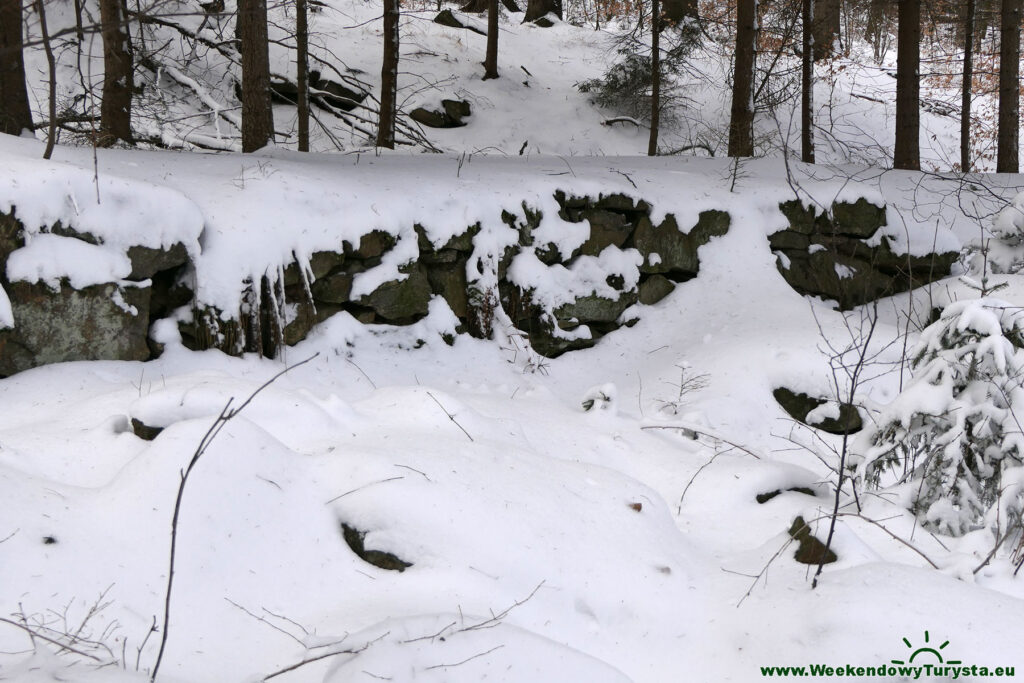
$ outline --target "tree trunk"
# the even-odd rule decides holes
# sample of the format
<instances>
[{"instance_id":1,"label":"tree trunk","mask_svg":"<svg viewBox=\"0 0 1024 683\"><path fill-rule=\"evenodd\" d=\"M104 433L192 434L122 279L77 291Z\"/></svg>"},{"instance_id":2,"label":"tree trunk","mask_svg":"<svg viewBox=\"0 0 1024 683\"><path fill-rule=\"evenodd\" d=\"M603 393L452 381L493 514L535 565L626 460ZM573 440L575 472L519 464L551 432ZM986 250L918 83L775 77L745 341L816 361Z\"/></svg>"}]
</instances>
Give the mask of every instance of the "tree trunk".
<instances>
[{"instance_id":1,"label":"tree trunk","mask_svg":"<svg viewBox=\"0 0 1024 683\"><path fill-rule=\"evenodd\" d=\"M101 116L98 145L109 146L119 140L128 141L132 140L131 127L131 105L133 85L133 63L131 55L126 12L121 0L100 0L100 14L104 61L104 73L101 103Z\"/></svg>"},{"instance_id":2,"label":"tree trunk","mask_svg":"<svg viewBox=\"0 0 1024 683\"><path fill-rule=\"evenodd\" d=\"M23 28L21 0L0 0L0 133L18 135L25 129L32 129L32 120L25 78L23 51Z\"/></svg>"},{"instance_id":3,"label":"tree trunk","mask_svg":"<svg viewBox=\"0 0 1024 683\"><path fill-rule=\"evenodd\" d=\"M757 26L757 0L739 0L737 8L737 37L735 53L735 64L728 149L728 155L732 157L753 156L753 120L754 116L753 97L753 83Z\"/></svg>"},{"instance_id":4,"label":"tree trunk","mask_svg":"<svg viewBox=\"0 0 1024 683\"><path fill-rule=\"evenodd\" d=\"M660 50L659 37L662 18L659 4L659 0L652 0L652 43L651 66L651 100L650 131L648 149L648 156L657 156L660 110L660 83L661 79L660 68Z\"/></svg>"},{"instance_id":5,"label":"tree trunk","mask_svg":"<svg viewBox=\"0 0 1024 683\"><path fill-rule=\"evenodd\" d=\"M814 0L813 16L814 40L814 60L821 60L835 55L835 46L840 37L841 26L840 21L840 0Z\"/></svg>"},{"instance_id":6,"label":"tree trunk","mask_svg":"<svg viewBox=\"0 0 1024 683\"><path fill-rule=\"evenodd\" d=\"M676 26L681 24L688 20L696 21L699 20L699 10L697 0L665 0L663 4L662 20L669 25Z\"/></svg>"},{"instance_id":7,"label":"tree trunk","mask_svg":"<svg viewBox=\"0 0 1024 683\"><path fill-rule=\"evenodd\" d=\"M999 100L997 155L997 173L1019 173L1020 79L1020 37L1022 0L1002 0L1000 42Z\"/></svg>"},{"instance_id":8,"label":"tree trunk","mask_svg":"<svg viewBox=\"0 0 1024 683\"><path fill-rule=\"evenodd\" d=\"M532 22L545 16L549 13L553 13L561 20L563 17L561 0L528 0L527 8L524 19L524 23L528 22Z\"/></svg>"},{"instance_id":9,"label":"tree trunk","mask_svg":"<svg viewBox=\"0 0 1024 683\"><path fill-rule=\"evenodd\" d=\"M970 147L971 113L972 103L974 34L976 7L976 0L966 0L964 24L964 47L962 93L960 141L961 161L961 170L965 173L971 172Z\"/></svg>"},{"instance_id":10,"label":"tree trunk","mask_svg":"<svg viewBox=\"0 0 1024 683\"><path fill-rule=\"evenodd\" d=\"M307 0L296 0L296 12L297 88L298 150L302 152L309 152L309 126L310 114L309 110L308 63L308 21Z\"/></svg>"},{"instance_id":11,"label":"tree trunk","mask_svg":"<svg viewBox=\"0 0 1024 683\"><path fill-rule=\"evenodd\" d=\"M813 65L814 61L813 50L813 38L814 16L813 0L802 0L803 45L802 49L801 126L801 160L806 163L814 163L813 110L813 88L814 82Z\"/></svg>"},{"instance_id":12,"label":"tree trunk","mask_svg":"<svg viewBox=\"0 0 1024 683\"><path fill-rule=\"evenodd\" d=\"M242 150L247 153L261 149L273 140L273 120L271 100L268 47L267 12L266 0L239 0L237 22L240 42L242 74Z\"/></svg>"},{"instance_id":13,"label":"tree trunk","mask_svg":"<svg viewBox=\"0 0 1024 683\"><path fill-rule=\"evenodd\" d=\"M483 80L498 78L499 76L497 65L498 49L498 25L499 11L498 0L488 0L488 25L487 34L486 55L484 64L485 70Z\"/></svg>"},{"instance_id":14,"label":"tree trunk","mask_svg":"<svg viewBox=\"0 0 1024 683\"><path fill-rule=\"evenodd\" d=\"M894 167L898 169L920 170L919 130L919 93L920 33L920 0L902 0L899 4L898 26L896 113L895 134Z\"/></svg>"},{"instance_id":15,"label":"tree trunk","mask_svg":"<svg viewBox=\"0 0 1024 683\"><path fill-rule=\"evenodd\" d=\"M43 156L44 159L50 159L55 145L57 133L56 94L56 84L57 80L56 67L56 62L48 29L46 15L43 0L34 0L43 44L48 66L48 112L49 116L47 141Z\"/></svg>"},{"instance_id":16,"label":"tree trunk","mask_svg":"<svg viewBox=\"0 0 1024 683\"><path fill-rule=\"evenodd\" d=\"M399 58L399 26L400 4L399 0L384 0L383 24L384 28L384 41L382 70L381 103L377 138L376 143L378 147L393 149L395 142L395 131L397 92L397 74Z\"/></svg>"}]
</instances>

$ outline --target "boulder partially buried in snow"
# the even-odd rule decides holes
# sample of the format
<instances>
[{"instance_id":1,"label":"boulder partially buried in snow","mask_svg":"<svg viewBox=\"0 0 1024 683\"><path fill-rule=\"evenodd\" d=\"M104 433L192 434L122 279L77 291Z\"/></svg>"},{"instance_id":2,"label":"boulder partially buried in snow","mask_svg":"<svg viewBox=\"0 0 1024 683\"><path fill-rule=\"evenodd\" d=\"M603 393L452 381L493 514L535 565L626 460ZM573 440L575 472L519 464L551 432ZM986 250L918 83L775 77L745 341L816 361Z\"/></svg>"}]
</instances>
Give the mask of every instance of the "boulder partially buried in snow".
<instances>
[{"instance_id":1,"label":"boulder partially buried in snow","mask_svg":"<svg viewBox=\"0 0 1024 683\"><path fill-rule=\"evenodd\" d=\"M83 169L31 159L13 159L0 170L0 284L5 292L0 340L0 375L8 375L43 364L77 360L143 360L151 356L147 339L154 291L159 290L155 307L161 315L191 294L181 291L179 277L192 255L197 254L204 220L196 205L173 189L104 174L97 178Z\"/></svg>"},{"instance_id":2,"label":"boulder partially buried in snow","mask_svg":"<svg viewBox=\"0 0 1024 683\"><path fill-rule=\"evenodd\" d=\"M815 206L806 206L799 200L783 202L778 207L789 223L789 228L769 235L769 244L778 257L778 269L786 281L798 292L836 301L840 310L848 310L859 305L930 283L948 275L959 254L952 251L915 256L907 253L896 253L889 235L880 233L886 225L886 209L861 198L854 202L834 202L828 212L819 212Z\"/></svg>"},{"instance_id":3,"label":"boulder partially buried in snow","mask_svg":"<svg viewBox=\"0 0 1024 683\"><path fill-rule=\"evenodd\" d=\"M3 285L9 295L15 325L13 329L0 330L0 376L8 376L33 367L62 361L111 359L124 360L144 360L150 356L147 340L150 291L146 288L133 286L129 283L107 283L75 288L64 282L56 290L42 282L16 281Z\"/></svg>"}]
</instances>

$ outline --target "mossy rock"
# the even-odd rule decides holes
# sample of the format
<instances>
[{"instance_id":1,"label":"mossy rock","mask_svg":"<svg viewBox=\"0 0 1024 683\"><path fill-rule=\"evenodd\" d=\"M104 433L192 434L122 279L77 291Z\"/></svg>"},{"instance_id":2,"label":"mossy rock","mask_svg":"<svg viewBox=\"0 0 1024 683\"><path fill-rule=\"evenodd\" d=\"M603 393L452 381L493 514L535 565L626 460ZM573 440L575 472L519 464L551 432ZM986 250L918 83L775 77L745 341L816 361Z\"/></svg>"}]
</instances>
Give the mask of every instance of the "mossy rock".
<instances>
[{"instance_id":1,"label":"mossy rock","mask_svg":"<svg viewBox=\"0 0 1024 683\"><path fill-rule=\"evenodd\" d=\"M769 492L758 494L755 497L757 504L763 504L769 502L781 494L783 491L782 489L776 489ZM814 497L815 493L812 489L805 487L790 487L784 491L798 493Z\"/></svg>"},{"instance_id":2,"label":"mossy rock","mask_svg":"<svg viewBox=\"0 0 1024 683\"><path fill-rule=\"evenodd\" d=\"M60 362L86 360L147 360L151 354L147 342L149 319L150 289L146 287L128 287L115 283L98 284L76 290L64 281L57 291L42 283L15 281L4 285L10 302L15 324L14 329L0 330L0 376L8 376L32 367Z\"/></svg>"},{"instance_id":3,"label":"mossy rock","mask_svg":"<svg viewBox=\"0 0 1024 683\"><path fill-rule=\"evenodd\" d=\"M857 433L862 429L863 423L859 412L855 406L847 403L839 404L839 418L827 418L813 424L807 422L807 414L830 401L826 399L814 397L804 393L797 393L785 387L780 387L773 390L773 396L778 404L794 419L803 424L837 435Z\"/></svg>"},{"instance_id":4,"label":"mossy rock","mask_svg":"<svg viewBox=\"0 0 1024 683\"><path fill-rule=\"evenodd\" d=\"M660 301L670 294L675 289L675 283L662 275L658 274L654 274L644 278L639 285L639 303L647 305L652 305Z\"/></svg>"},{"instance_id":5,"label":"mossy rock","mask_svg":"<svg viewBox=\"0 0 1024 683\"><path fill-rule=\"evenodd\" d=\"M486 35L486 33L475 27L470 25L465 25L456 18L450 9L444 9L435 16L432 22L448 27L466 29L482 35Z\"/></svg>"},{"instance_id":6,"label":"mossy rock","mask_svg":"<svg viewBox=\"0 0 1024 683\"><path fill-rule=\"evenodd\" d=\"M770 248L774 251L779 250L786 251L793 250L806 252L811 243L811 238L806 234L792 230L784 230L769 235L769 242Z\"/></svg>"},{"instance_id":7,"label":"mossy rock","mask_svg":"<svg viewBox=\"0 0 1024 683\"><path fill-rule=\"evenodd\" d=\"M342 535L345 542L348 546L359 558L372 565L382 569L403 572L413 564L403 560L389 552L377 550L366 549L363 541L367 533L345 523L341 523Z\"/></svg>"},{"instance_id":8,"label":"mossy rock","mask_svg":"<svg viewBox=\"0 0 1024 683\"><path fill-rule=\"evenodd\" d=\"M463 100L447 99L441 99L441 105L446 115L452 120L461 123L463 118L471 116L472 112L471 104L467 101Z\"/></svg>"},{"instance_id":9,"label":"mossy rock","mask_svg":"<svg viewBox=\"0 0 1024 683\"><path fill-rule=\"evenodd\" d=\"M556 190L553 197L562 209L576 209L581 210L592 206L592 202L588 197L584 197L572 195L567 195L563 190Z\"/></svg>"},{"instance_id":10,"label":"mossy rock","mask_svg":"<svg viewBox=\"0 0 1024 683\"><path fill-rule=\"evenodd\" d=\"M177 242L167 248L154 248L136 245L128 248L127 255L131 263L132 269L127 279L139 281L151 278L159 272L174 269L187 263L190 258L184 243Z\"/></svg>"},{"instance_id":11,"label":"mossy rock","mask_svg":"<svg viewBox=\"0 0 1024 683\"><path fill-rule=\"evenodd\" d=\"M147 425L133 416L130 421L133 433L138 437L146 441L152 441L165 429L162 427L154 427Z\"/></svg>"},{"instance_id":12,"label":"mossy rock","mask_svg":"<svg viewBox=\"0 0 1024 683\"><path fill-rule=\"evenodd\" d=\"M796 199L779 203L779 208L788 221L790 230L805 235L809 235L815 232L816 224L816 211L814 207L805 207L802 201Z\"/></svg>"},{"instance_id":13,"label":"mossy rock","mask_svg":"<svg viewBox=\"0 0 1024 683\"><path fill-rule=\"evenodd\" d=\"M468 314L469 304L467 292L468 288L466 272L467 257L456 252L449 252L456 255L456 259L447 263L427 264L426 269L430 291L443 297L455 315L461 320L465 320Z\"/></svg>"},{"instance_id":14,"label":"mossy rock","mask_svg":"<svg viewBox=\"0 0 1024 683\"><path fill-rule=\"evenodd\" d=\"M384 282L372 292L355 300L356 304L373 309L376 314L385 320L397 324L413 321L427 314L431 295L430 284L424 267L418 263L399 269L409 276L403 279Z\"/></svg>"},{"instance_id":15,"label":"mossy rock","mask_svg":"<svg viewBox=\"0 0 1024 683\"><path fill-rule=\"evenodd\" d=\"M351 292L354 279L359 273L365 272L368 268L363 262L351 260L345 262L341 268L333 271L329 274L314 281L310 286L313 299L318 303L339 304L348 303L351 299Z\"/></svg>"},{"instance_id":16,"label":"mossy rock","mask_svg":"<svg viewBox=\"0 0 1024 683\"><path fill-rule=\"evenodd\" d=\"M800 544L793 558L798 562L810 565L828 564L836 562L838 558L834 552L812 534L811 530L802 517L796 517L788 531L789 535Z\"/></svg>"},{"instance_id":17,"label":"mossy rock","mask_svg":"<svg viewBox=\"0 0 1024 683\"><path fill-rule=\"evenodd\" d=\"M393 234L380 230L373 230L362 235L358 246L354 246L346 242L342 246L346 257L368 260L377 259L396 245L397 239Z\"/></svg>"},{"instance_id":18,"label":"mossy rock","mask_svg":"<svg viewBox=\"0 0 1024 683\"><path fill-rule=\"evenodd\" d=\"M727 233L731 223L731 218L729 212L717 210L707 210L699 213L697 222L691 229L688 234L698 247L707 243L712 237L723 236Z\"/></svg>"},{"instance_id":19,"label":"mossy rock","mask_svg":"<svg viewBox=\"0 0 1024 683\"><path fill-rule=\"evenodd\" d=\"M836 300L839 310L847 310L898 291L892 277L874 269L868 261L824 250L809 254L789 253L790 264L788 268L779 263L778 270L790 285L801 294L816 296Z\"/></svg>"},{"instance_id":20,"label":"mossy rock","mask_svg":"<svg viewBox=\"0 0 1024 683\"><path fill-rule=\"evenodd\" d=\"M859 198L855 203L839 202L834 203L831 210L833 227L839 233L860 238L868 238L875 234L877 230L887 224L885 206L880 207L869 202L863 198Z\"/></svg>"},{"instance_id":21,"label":"mossy rock","mask_svg":"<svg viewBox=\"0 0 1024 683\"><path fill-rule=\"evenodd\" d=\"M343 253L331 251L315 251L309 257L309 266L312 273L312 281L316 281L324 277L334 270L344 265L345 257ZM284 283L286 287L297 285L303 283L303 276L297 262L292 262L284 268Z\"/></svg>"},{"instance_id":22,"label":"mossy rock","mask_svg":"<svg viewBox=\"0 0 1024 683\"><path fill-rule=\"evenodd\" d=\"M643 201L636 202L632 197L619 193L607 195L600 195L597 201L592 203L595 209L612 211L622 213L650 213L650 205Z\"/></svg>"},{"instance_id":23,"label":"mossy rock","mask_svg":"<svg viewBox=\"0 0 1024 683\"><path fill-rule=\"evenodd\" d=\"M437 253L444 251L450 251L470 253L474 250L473 239L481 231L481 225L478 223L468 227L465 232L452 236L443 246L435 247L428 237L426 229L418 223L413 226L417 237L418 248L422 255ZM507 212L503 212L503 219L507 224L510 220L514 223L516 218Z\"/></svg>"},{"instance_id":24,"label":"mossy rock","mask_svg":"<svg viewBox=\"0 0 1024 683\"><path fill-rule=\"evenodd\" d=\"M590 295L579 297L573 302L564 304L555 309L554 314L558 321L576 320L582 323L599 322L612 323L617 321L625 310L637 302L637 292L623 292L618 299L611 299L595 295Z\"/></svg>"},{"instance_id":25,"label":"mossy rock","mask_svg":"<svg viewBox=\"0 0 1024 683\"><path fill-rule=\"evenodd\" d=\"M103 244L103 240L95 235L86 231L80 231L72 227L63 225L59 220L54 225L44 229L43 232L47 232L54 235L76 239L94 245L99 245Z\"/></svg>"},{"instance_id":26,"label":"mossy rock","mask_svg":"<svg viewBox=\"0 0 1024 683\"><path fill-rule=\"evenodd\" d=\"M594 208L582 210L580 217L588 221L590 228L590 235L579 250L579 254L592 256L596 256L609 246L622 247L629 238L633 231L633 226L623 214L603 209Z\"/></svg>"}]
</instances>

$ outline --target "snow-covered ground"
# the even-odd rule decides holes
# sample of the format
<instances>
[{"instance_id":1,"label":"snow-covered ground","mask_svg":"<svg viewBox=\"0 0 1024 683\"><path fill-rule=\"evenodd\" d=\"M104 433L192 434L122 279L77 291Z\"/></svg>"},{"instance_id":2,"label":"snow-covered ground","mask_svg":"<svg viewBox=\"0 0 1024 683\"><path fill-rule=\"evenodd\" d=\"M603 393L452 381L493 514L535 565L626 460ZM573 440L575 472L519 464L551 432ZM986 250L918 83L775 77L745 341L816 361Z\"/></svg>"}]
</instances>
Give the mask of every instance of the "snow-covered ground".
<instances>
[{"instance_id":1,"label":"snow-covered ground","mask_svg":"<svg viewBox=\"0 0 1024 683\"><path fill-rule=\"evenodd\" d=\"M597 109L578 85L601 76L621 57L622 40L632 34L636 19L622 18L595 28L561 21L548 29L522 23L522 14L501 11L498 65L501 78L482 81L486 37L470 30L443 26L432 21L441 4L406 2L402 14L398 104L400 112L399 146L409 150L435 149L456 153L503 156L531 155L608 156L645 154L649 142L646 122L606 124L623 111ZM144 144L240 149L240 106L234 89L240 74L232 46L234 1L227 0L224 14L207 15L183 0L153 0L136 5L162 22L131 27L148 59L135 70L139 91L134 101L133 127ZM891 165L895 108L895 48L885 51L877 64L867 44L854 42L849 55L817 64L814 98L818 162ZM353 113L337 116L317 107L311 127L313 151L354 151L372 149L379 93L382 32L379 3L371 0L329 0L315 3L310 19L311 70L370 96ZM664 155L686 147L689 153L726 155L733 38L728 27L710 26L708 36L689 54L685 67L664 84L676 101L663 112L659 148ZM922 82L921 159L926 170L949 171L959 160L959 81L942 76L958 59L929 42L923 49L935 51L931 76ZM766 48L760 58L759 80L769 69L774 74L769 89L787 93L772 108L758 108L755 129L757 155L779 156L786 140L791 151L799 148L798 65L795 55ZM83 101L98 101L103 72L100 34L88 32L80 45L71 30L57 42L58 111L80 109ZM295 80L294 11L289 2L271 6L271 68L275 80ZM977 170L994 171L993 144L994 94L977 92L972 146ZM438 110L443 98L465 100L473 109L463 128L435 129L421 126L406 116L418 106ZM43 50L37 46L27 51L29 88L37 120L47 118L48 74ZM295 150L297 142L296 107L278 102L274 108L278 145ZM51 34L74 27L72 2L61 0L47 4ZM461 14L455 4L441 3L466 24L484 30L481 16ZM38 40L38 22L31 11L27 16L29 40ZM61 140L85 139L63 130ZM94 95L83 95L83 83L92 84ZM633 48L642 53L648 34Z\"/></svg>"},{"instance_id":2,"label":"snow-covered ground","mask_svg":"<svg viewBox=\"0 0 1024 683\"><path fill-rule=\"evenodd\" d=\"M828 565L812 591L813 568L795 562L787 530L798 514L821 530L831 508L835 437L819 440L787 418L770 393L781 384L826 395L831 387L827 345L845 349L862 318L799 296L780 278L765 236L784 226L776 204L793 196L783 161L611 158L460 159L454 156L302 156L279 149L255 156L102 151L97 155L102 213L95 213L92 150L58 148L52 163L38 162L38 142L3 138L2 202L41 220L87 216L111 236L184 234L197 215L206 227L196 265L210 286L199 295L235 306L239 278L372 227L403 231L419 220L433 236L452 234L528 203L546 208L555 188L585 194L625 192L682 217L710 207L730 211L731 231L701 248L701 273L591 349L548 360L534 355L510 327L486 342L463 335L446 345L443 307L411 327L365 326L339 313L276 361L185 350L171 325L161 326L164 355L150 363L82 362L38 368L0 381L0 678L15 680L143 681L152 669L162 633L173 513L181 474L226 403L237 406L287 365L311 359L275 380L221 430L192 470L181 502L167 644L159 681L251 681L322 656L271 681L755 681L764 666L826 664L877 667L948 640L943 660L1024 669L1020 643L1024 585L1003 551L984 565L994 542L986 530L955 539L930 536L903 508L879 498L865 501L864 514L894 534L860 518L841 518L833 544L840 561ZM889 202L889 222L914 252L959 247L978 237L980 224L960 210L987 215L1024 183L1020 176L957 178L792 165L792 184L821 201L864 196ZM954 278L881 303L874 341L880 349L907 328L906 312L914 299L911 335L932 304L977 295ZM399 573L359 560L343 539L343 524L365 533L364 548L393 554L411 566ZM859 396L870 406L891 401L903 379L898 365L872 375ZM76 633L75 649L113 664L106 666L40 639ZM151 443L132 434L130 418L167 428ZM1024 281L1002 275L1006 300L1024 301ZM684 379L702 376L705 386L679 391ZM899 343L883 351L883 362L899 358ZM147 206L167 207L162 215L138 214ZM782 490L762 505L756 496Z\"/></svg>"},{"instance_id":3,"label":"snow-covered ground","mask_svg":"<svg viewBox=\"0 0 1024 683\"><path fill-rule=\"evenodd\" d=\"M944 661L1024 669L1020 645L1024 585L1002 550L985 564L994 541L986 529L955 539L929 535L903 508L877 496L863 502L866 518L841 518L832 544L839 557L810 588L815 568L795 562L787 530L799 515L821 531L832 508L836 438L794 424L771 397L777 385L827 396L833 389L828 348L846 349L863 331L862 310L844 316L793 291L781 277L765 236L785 226L778 202L867 198L888 203L891 241L917 254L966 246L992 227L993 214L1024 188L1022 176L947 177L849 165L889 163L894 96L893 60L871 67L863 54L818 67L818 160L848 165L806 167L780 157L747 161L640 156L647 148L646 128L603 122L618 112L597 110L574 85L602 74L615 57L615 32L561 23L544 30L503 14L498 80L481 81L484 36L431 23L435 9L408 10L403 17L401 106L406 110L454 95L474 108L465 128L424 131L442 156L374 152L359 122L328 120L333 139L314 125L314 148L347 154L299 155L290 136L256 156L98 150L58 146L52 162L42 162L39 142L0 136L0 211L14 206L31 231L58 220L104 238L104 248L36 234L7 272L48 281L69 274L78 286L126 276L120 246L185 244L196 262L201 303L237 311L240 282L377 227L415 242L414 221L439 243L475 223L499 229L502 209L520 215L523 202L545 213L541 230L566 245L580 236L556 217L555 189L586 196L624 192L689 225L702 209L727 210L732 228L700 249L701 273L593 347L549 360L532 353L515 329L498 326L495 340L443 339L453 320L442 304L410 327L364 326L342 312L275 360L185 350L171 322L155 330L166 351L155 361L70 363L40 368L0 380L0 680L143 681L153 668L162 635L173 515L182 472L229 399L235 407L288 366L308 359L267 386L219 432L192 470L181 501L167 642L158 680L197 683L258 680L310 659L272 681L757 681L764 666L850 665L861 680L934 680L931 675L872 676L855 670L909 660L915 647L941 648ZM230 70L218 54L162 28L146 28L152 45L174 38L157 57L181 68L203 92L170 83L168 69L141 77L150 88L137 99L135 131L175 146L187 138L227 147L238 144ZM871 408L890 402L907 378L898 361L935 305L978 295L956 278L881 302L873 342L882 353L857 397ZM374 91L380 71L379 2L329 2L312 19L314 53ZM692 57L705 79L682 83L688 104L662 133L663 150L701 141L722 157L728 110L728 46L709 45ZM922 159L926 168L948 169L957 156L958 122L952 116L922 113ZM88 36L81 76L73 47L62 49L59 95L66 102L101 76L99 35ZM782 137L795 141L794 110L758 116L759 150L774 154ZM359 560L343 538L342 524L365 533L365 549L391 553L412 566L398 573ZM37 113L46 109L43 53L29 56L30 85ZM231 28L187 15L176 21L215 40ZM71 24L70 1L47 4L53 32ZM997 275L1007 301L1024 303L1024 279ZM167 428L151 443L132 434L131 418ZM276 128L294 131L294 108L275 105ZM291 73L290 54L273 47L273 71ZM955 101L955 89L926 87L927 97ZM0 288L0 327L14 322ZM393 277L399 262L386 262L374 277Z\"/></svg>"}]
</instances>

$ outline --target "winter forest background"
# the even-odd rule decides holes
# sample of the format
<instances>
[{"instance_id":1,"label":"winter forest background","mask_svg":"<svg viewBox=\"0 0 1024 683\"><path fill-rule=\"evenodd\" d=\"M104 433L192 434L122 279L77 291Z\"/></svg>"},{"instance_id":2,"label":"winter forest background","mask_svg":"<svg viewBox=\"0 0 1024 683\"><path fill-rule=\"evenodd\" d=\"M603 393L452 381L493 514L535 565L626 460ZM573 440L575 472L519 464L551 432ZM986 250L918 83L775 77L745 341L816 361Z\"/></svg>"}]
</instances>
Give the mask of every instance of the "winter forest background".
<instances>
[{"instance_id":1,"label":"winter forest background","mask_svg":"<svg viewBox=\"0 0 1024 683\"><path fill-rule=\"evenodd\" d=\"M1024 177L1019 173L1021 0L626 0L286 0L0 0L0 602L0 681L672 681L1012 679L1022 667L1024 571Z\"/></svg>"}]
</instances>

